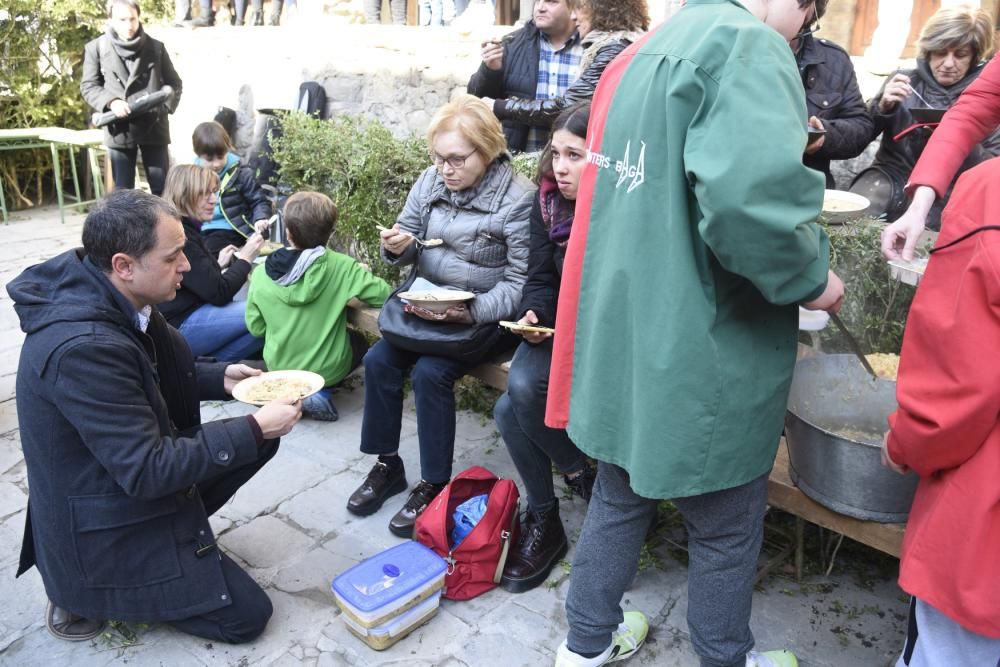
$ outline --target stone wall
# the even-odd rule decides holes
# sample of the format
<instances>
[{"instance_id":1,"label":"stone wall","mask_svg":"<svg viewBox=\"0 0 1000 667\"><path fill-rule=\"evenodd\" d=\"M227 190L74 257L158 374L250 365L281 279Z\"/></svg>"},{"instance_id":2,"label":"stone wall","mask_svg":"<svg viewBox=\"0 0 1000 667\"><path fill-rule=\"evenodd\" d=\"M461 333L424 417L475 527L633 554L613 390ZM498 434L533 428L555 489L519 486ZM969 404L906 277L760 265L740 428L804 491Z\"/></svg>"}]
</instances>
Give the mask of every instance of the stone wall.
<instances>
[{"instance_id":1,"label":"stone wall","mask_svg":"<svg viewBox=\"0 0 1000 667\"><path fill-rule=\"evenodd\" d=\"M479 45L485 37L502 34L510 28L486 27L481 30L425 29L396 26L349 25L335 17L319 17L287 27L234 28L227 26L194 30L150 25L148 33L164 42L184 83L183 97L176 114L171 118L172 154L179 163L191 160L190 136L196 124L211 119L220 105L237 109L239 127L234 138L240 153L245 152L253 137L256 109L294 107L300 82L312 79L321 82L327 92L329 114L361 114L380 119L398 135L425 130L435 110L457 93L463 92L469 77L479 64Z\"/></svg>"}]
</instances>

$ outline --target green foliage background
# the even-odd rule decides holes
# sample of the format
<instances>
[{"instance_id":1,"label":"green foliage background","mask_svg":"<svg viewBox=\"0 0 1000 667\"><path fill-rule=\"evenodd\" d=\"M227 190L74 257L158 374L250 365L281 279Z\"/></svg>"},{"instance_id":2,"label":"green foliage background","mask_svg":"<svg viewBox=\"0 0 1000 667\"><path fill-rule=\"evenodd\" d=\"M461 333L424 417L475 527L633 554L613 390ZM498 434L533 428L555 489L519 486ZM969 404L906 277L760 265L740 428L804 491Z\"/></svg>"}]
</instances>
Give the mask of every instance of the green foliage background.
<instances>
[{"instance_id":1,"label":"green foliage background","mask_svg":"<svg viewBox=\"0 0 1000 667\"><path fill-rule=\"evenodd\" d=\"M105 2L99 0L5 0L0 6L0 128L33 128L55 126L83 130L87 125L88 108L79 91L84 44L101 33L105 20ZM48 150L0 152L0 174L10 207L32 206L50 194L51 158ZM174 10L170 0L142 1L144 22L168 15Z\"/></svg>"}]
</instances>

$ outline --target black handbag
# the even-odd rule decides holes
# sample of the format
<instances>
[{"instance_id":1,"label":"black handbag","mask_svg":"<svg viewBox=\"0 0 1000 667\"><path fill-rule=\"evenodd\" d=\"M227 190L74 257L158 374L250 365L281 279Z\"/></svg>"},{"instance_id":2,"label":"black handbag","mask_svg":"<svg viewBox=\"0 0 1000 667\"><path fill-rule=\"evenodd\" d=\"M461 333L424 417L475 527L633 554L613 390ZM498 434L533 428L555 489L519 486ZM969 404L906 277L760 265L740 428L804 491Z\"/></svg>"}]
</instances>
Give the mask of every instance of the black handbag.
<instances>
[{"instance_id":1,"label":"black handbag","mask_svg":"<svg viewBox=\"0 0 1000 667\"><path fill-rule=\"evenodd\" d=\"M396 347L421 354L445 357L474 364L482 361L501 350L500 346L506 332L495 322L466 324L428 321L404 311L404 303L398 297L399 293L409 290L416 279L417 273L415 266L407 280L393 292L381 308L378 320L378 325L384 340Z\"/></svg>"}]
</instances>

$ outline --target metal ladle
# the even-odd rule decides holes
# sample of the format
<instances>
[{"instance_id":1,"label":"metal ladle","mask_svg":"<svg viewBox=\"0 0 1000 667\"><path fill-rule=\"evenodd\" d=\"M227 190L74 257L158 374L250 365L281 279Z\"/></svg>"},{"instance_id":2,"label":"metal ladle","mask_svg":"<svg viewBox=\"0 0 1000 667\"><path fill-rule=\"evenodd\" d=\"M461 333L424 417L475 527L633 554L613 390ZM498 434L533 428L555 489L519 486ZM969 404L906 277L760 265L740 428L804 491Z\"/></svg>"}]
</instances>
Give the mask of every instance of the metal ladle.
<instances>
[{"instance_id":1,"label":"metal ladle","mask_svg":"<svg viewBox=\"0 0 1000 667\"><path fill-rule=\"evenodd\" d=\"M829 313L831 319L845 336L853 352L858 358L865 369L875 380L880 379L865 356L856 338L851 333L838 315L833 312Z\"/></svg>"}]
</instances>

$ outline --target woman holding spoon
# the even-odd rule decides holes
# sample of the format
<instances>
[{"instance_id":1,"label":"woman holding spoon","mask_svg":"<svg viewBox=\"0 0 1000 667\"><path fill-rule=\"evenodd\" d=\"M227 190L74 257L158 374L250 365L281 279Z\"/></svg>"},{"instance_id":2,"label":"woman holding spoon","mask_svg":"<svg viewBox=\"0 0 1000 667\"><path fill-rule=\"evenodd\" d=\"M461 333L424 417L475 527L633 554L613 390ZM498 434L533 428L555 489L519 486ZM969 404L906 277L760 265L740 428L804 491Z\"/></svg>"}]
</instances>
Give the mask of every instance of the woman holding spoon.
<instances>
[{"instance_id":1,"label":"woman holding spoon","mask_svg":"<svg viewBox=\"0 0 1000 667\"><path fill-rule=\"evenodd\" d=\"M919 36L916 68L897 72L890 76L868 107L874 123L873 139L881 133L881 144L872 165L858 175L850 189L868 198L872 204L867 213L876 216L883 214L892 222L903 214L908 203L904 187L937 122L933 114L950 108L969 85L976 80L994 48L992 19L986 10L960 6L939 9L926 23ZM1000 131L971 153L959 173L1000 152ZM946 194L929 214L928 227L935 230L940 226L940 212L947 200Z\"/></svg>"},{"instance_id":2,"label":"woman holding spoon","mask_svg":"<svg viewBox=\"0 0 1000 667\"><path fill-rule=\"evenodd\" d=\"M380 232L383 260L392 265L413 265L417 275L434 286L474 293L475 297L438 314L411 302L404 307L405 317L439 323L477 325L515 318L525 278L528 253L528 217L535 189L528 179L514 172L500 123L481 99L463 94L441 108L432 119L427 135L432 164L418 177L394 226ZM362 517L376 512L388 497L408 489L399 450L405 375L410 374L416 405L421 476L404 504L389 522L389 530L398 537L411 537L415 521L451 478L456 422L454 383L481 361L503 350L484 348L476 361L406 350L382 338L365 355L365 400L360 451L379 456L363 484L348 498L347 510ZM417 243L418 239L442 241L437 245Z\"/></svg>"}]
</instances>

